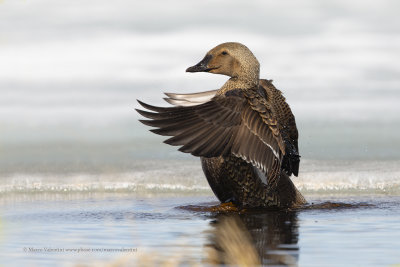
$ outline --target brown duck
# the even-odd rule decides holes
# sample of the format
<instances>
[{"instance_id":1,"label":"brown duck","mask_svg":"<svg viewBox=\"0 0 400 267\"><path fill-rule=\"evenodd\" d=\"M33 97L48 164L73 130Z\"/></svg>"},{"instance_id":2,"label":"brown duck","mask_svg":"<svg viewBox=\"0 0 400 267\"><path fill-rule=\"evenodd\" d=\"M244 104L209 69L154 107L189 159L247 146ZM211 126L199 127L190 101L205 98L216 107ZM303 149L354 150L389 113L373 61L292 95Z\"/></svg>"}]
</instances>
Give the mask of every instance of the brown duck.
<instances>
[{"instance_id":1,"label":"brown duck","mask_svg":"<svg viewBox=\"0 0 400 267\"><path fill-rule=\"evenodd\" d=\"M207 72L226 75L231 78L218 90L189 94L167 94L166 101L176 106L174 107L155 107L139 101L142 106L152 112L137 110L141 115L151 120L139 120L144 124L158 128L150 130L158 135L173 136L164 142L176 146L180 146L179 150L200 157L204 173L214 193L222 203L231 203L243 208L283 208L297 206L307 202L296 188L289 177L291 174L298 175L300 157L298 151L298 133L294 117L289 106L279 90L275 88L269 80L259 80L259 62L247 47L239 43L230 42L221 44L210 50L198 64L188 68L186 72Z\"/></svg>"}]
</instances>

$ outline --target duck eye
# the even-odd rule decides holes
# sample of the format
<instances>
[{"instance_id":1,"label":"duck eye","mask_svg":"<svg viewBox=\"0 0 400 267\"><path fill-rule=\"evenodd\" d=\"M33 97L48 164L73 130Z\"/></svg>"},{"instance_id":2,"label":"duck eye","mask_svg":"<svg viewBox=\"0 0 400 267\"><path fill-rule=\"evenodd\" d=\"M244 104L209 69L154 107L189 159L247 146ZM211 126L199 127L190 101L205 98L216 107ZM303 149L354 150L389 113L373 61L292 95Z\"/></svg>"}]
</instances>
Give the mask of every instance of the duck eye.
<instances>
[{"instance_id":1,"label":"duck eye","mask_svg":"<svg viewBox=\"0 0 400 267\"><path fill-rule=\"evenodd\" d=\"M224 51L220 54L225 55L229 54L227 53L229 52Z\"/></svg>"}]
</instances>

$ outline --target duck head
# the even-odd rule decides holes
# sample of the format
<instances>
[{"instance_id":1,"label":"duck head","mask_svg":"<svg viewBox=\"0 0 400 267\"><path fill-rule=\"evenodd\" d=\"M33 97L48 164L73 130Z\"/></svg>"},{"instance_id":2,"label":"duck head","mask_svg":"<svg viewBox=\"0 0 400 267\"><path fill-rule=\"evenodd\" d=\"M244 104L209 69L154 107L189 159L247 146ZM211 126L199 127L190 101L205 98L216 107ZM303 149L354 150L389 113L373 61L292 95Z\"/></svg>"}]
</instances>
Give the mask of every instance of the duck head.
<instances>
[{"instance_id":1,"label":"duck head","mask_svg":"<svg viewBox=\"0 0 400 267\"><path fill-rule=\"evenodd\" d=\"M250 50L243 44L232 42L227 42L219 45L210 50L202 60L197 64L187 69L186 72L206 72L226 75L234 79L243 80L251 80L258 81L259 77L259 62Z\"/></svg>"}]
</instances>

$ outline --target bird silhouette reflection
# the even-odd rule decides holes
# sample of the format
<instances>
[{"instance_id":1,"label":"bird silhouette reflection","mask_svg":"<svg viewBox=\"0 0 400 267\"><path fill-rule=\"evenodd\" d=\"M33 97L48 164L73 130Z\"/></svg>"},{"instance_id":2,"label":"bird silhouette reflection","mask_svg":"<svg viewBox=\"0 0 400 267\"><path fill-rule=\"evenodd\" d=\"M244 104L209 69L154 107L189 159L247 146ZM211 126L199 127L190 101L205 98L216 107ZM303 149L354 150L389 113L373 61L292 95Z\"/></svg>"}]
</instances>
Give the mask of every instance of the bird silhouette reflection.
<instances>
[{"instance_id":1,"label":"bird silhouette reflection","mask_svg":"<svg viewBox=\"0 0 400 267\"><path fill-rule=\"evenodd\" d=\"M211 251L208 255L209 263L215 264L232 265L293 266L297 266L299 255L298 237L299 237L297 213L294 211L278 212L263 212L239 214L217 215L211 223L213 229L209 236L207 248Z\"/></svg>"}]
</instances>

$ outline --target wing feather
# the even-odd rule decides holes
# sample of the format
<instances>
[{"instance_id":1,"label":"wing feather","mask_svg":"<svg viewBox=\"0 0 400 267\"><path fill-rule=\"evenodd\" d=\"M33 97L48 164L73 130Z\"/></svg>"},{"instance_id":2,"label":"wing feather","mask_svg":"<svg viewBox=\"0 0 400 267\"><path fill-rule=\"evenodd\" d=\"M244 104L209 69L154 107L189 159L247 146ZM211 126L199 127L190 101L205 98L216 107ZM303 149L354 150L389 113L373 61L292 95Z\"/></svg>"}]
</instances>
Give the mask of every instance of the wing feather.
<instances>
[{"instance_id":1,"label":"wing feather","mask_svg":"<svg viewBox=\"0 0 400 267\"><path fill-rule=\"evenodd\" d=\"M186 100L191 99L189 100L197 99L195 100L204 99L209 100L213 97L214 97L218 90L217 88L216 90L212 90L195 93L188 93L184 94L180 93L181 94L175 93L163 93L167 96L172 99L184 99Z\"/></svg>"},{"instance_id":2,"label":"wing feather","mask_svg":"<svg viewBox=\"0 0 400 267\"><path fill-rule=\"evenodd\" d=\"M214 157L227 155L231 153L250 163L259 169L267 176L268 184L273 184L279 175L275 175L276 170L279 169L284 153L281 148L281 137L275 129L273 112L264 107L257 106L254 110L254 105L248 97L233 95L226 96L215 96L209 101L198 105L169 107L157 107L138 101L142 106L152 112L138 110L138 112L150 120L140 120L144 124L157 128L150 130L158 135L172 136L163 142L171 145L180 146L179 151L202 157ZM186 100L181 95L167 94L171 99ZM197 99L194 95L191 99ZM272 122L270 126L267 122Z\"/></svg>"},{"instance_id":3,"label":"wing feather","mask_svg":"<svg viewBox=\"0 0 400 267\"><path fill-rule=\"evenodd\" d=\"M266 100L274 111L276 117L279 122L279 131L280 131L285 143L285 155L282 163L282 167L289 176L293 173L296 177L298 175L300 159L298 145L298 132L294 116L285 98L282 94L271 82L273 81L261 79L259 85L259 91L264 94Z\"/></svg>"}]
</instances>

